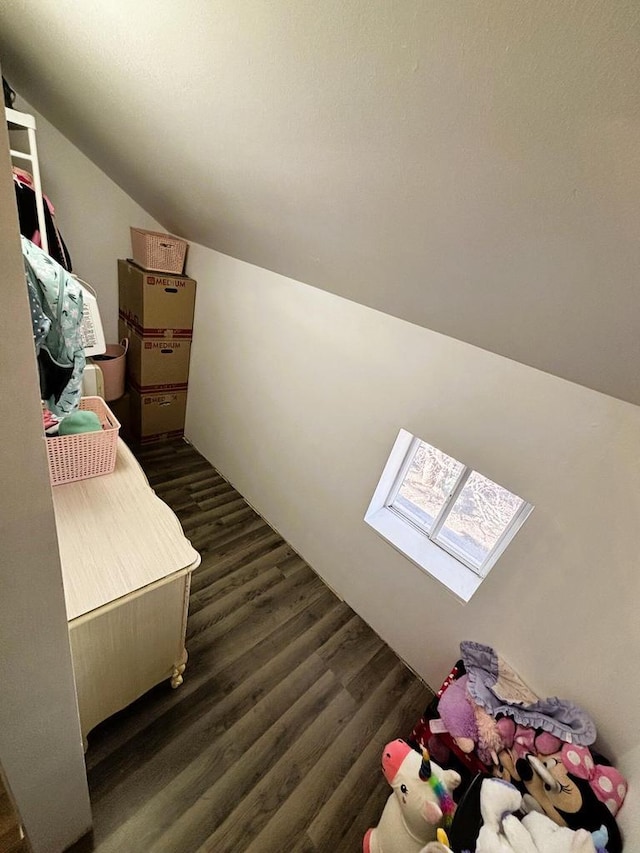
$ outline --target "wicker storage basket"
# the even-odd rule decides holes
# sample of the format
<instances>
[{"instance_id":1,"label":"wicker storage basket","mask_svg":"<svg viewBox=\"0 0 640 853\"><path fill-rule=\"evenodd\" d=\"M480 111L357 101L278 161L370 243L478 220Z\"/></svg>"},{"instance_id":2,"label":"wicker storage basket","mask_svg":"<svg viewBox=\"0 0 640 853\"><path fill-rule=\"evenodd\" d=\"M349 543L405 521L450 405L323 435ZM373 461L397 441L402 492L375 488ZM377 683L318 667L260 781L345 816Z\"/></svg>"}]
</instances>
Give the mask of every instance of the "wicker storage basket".
<instances>
[{"instance_id":1,"label":"wicker storage basket","mask_svg":"<svg viewBox=\"0 0 640 853\"><path fill-rule=\"evenodd\" d=\"M181 275L184 269L187 247L187 242L177 237L168 234L130 227L132 247L132 257L135 263L149 271L162 272Z\"/></svg>"},{"instance_id":2,"label":"wicker storage basket","mask_svg":"<svg viewBox=\"0 0 640 853\"><path fill-rule=\"evenodd\" d=\"M51 485L57 485L113 472L116 462L117 444L120 424L101 397L83 397L78 408L95 412L104 428L99 431L62 436L48 437L46 439Z\"/></svg>"}]
</instances>

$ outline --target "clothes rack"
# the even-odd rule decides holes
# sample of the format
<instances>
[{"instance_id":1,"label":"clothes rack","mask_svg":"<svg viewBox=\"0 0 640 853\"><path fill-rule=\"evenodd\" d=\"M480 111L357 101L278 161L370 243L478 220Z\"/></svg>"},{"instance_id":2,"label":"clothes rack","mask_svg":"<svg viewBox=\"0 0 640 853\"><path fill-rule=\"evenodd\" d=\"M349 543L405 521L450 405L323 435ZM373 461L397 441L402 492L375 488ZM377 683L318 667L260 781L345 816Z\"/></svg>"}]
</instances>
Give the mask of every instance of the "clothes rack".
<instances>
[{"instance_id":1,"label":"clothes rack","mask_svg":"<svg viewBox=\"0 0 640 853\"><path fill-rule=\"evenodd\" d=\"M44 207L36 139L36 123L34 117L5 106L5 114L7 123L10 130L27 130L28 151L22 151L11 147L10 152L11 158L27 161L30 165L30 169L34 182L36 208L42 248L45 252L49 253L46 224L45 223Z\"/></svg>"}]
</instances>

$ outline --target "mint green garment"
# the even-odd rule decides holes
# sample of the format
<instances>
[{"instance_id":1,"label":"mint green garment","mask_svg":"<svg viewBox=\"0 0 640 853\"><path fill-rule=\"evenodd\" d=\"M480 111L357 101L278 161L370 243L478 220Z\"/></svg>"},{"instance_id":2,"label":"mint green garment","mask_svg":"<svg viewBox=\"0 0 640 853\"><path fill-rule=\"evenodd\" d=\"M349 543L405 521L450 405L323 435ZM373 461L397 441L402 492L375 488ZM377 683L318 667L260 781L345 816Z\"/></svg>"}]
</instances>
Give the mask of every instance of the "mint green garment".
<instances>
[{"instance_id":1,"label":"mint green garment","mask_svg":"<svg viewBox=\"0 0 640 853\"><path fill-rule=\"evenodd\" d=\"M70 435L91 432L100 431L102 427L100 420L95 412L86 410L77 410L62 419L59 425L58 435Z\"/></svg>"},{"instance_id":2,"label":"mint green garment","mask_svg":"<svg viewBox=\"0 0 640 853\"><path fill-rule=\"evenodd\" d=\"M41 249L22 235L22 249L27 281L37 290L44 313L51 322L51 326L42 344L46 347L55 362L64 367L73 367L71 376L57 401L52 397L46 401L49 409L55 415L64 416L76 410L80 402L82 378L86 360L82 343L80 328L83 308L82 286L61 266Z\"/></svg>"}]
</instances>

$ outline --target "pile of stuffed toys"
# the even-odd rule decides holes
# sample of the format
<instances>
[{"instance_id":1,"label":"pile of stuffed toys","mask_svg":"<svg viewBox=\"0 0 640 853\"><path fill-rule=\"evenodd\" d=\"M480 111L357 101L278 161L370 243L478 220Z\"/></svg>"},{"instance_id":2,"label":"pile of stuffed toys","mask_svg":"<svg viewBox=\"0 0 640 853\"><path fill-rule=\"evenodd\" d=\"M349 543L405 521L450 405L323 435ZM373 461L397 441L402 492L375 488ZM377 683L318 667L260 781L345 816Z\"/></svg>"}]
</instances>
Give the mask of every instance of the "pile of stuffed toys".
<instances>
[{"instance_id":1,"label":"pile of stuffed toys","mask_svg":"<svg viewBox=\"0 0 640 853\"><path fill-rule=\"evenodd\" d=\"M460 784L460 775L451 770L444 770L431 760L426 749L421 755L401 739L385 745L382 757L383 771L392 790L377 827L368 830L363 840L363 853L446 853L451 850L444 826L450 826L455 812L451 792ZM607 853L608 831L604 826L592 833L584 829L573 830L559 825L537 809L520 816L525 810L522 794L510 783L498 778L487 777L482 783L480 802L483 823L476 842L475 853Z\"/></svg>"},{"instance_id":2,"label":"pile of stuffed toys","mask_svg":"<svg viewBox=\"0 0 640 853\"><path fill-rule=\"evenodd\" d=\"M498 778L488 778L483 781L480 799L483 822L476 844L476 853L605 853L609 834L604 826L592 834L585 829L574 830L560 826L547 816L538 811L531 811L520 819L514 814L523 810L523 796L513 785Z\"/></svg>"},{"instance_id":3,"label":"pile of stuffed toys","mask_svg":"<svg viewBox=\"0 0 640 853\"><path fill-rule=\"evenodd\" d=\"M581 708L558 698L538 699L506 662L489 647L467 641L461 644L462 657L442 686L435 704L436 714L426 714L409 739L423 754L400 740L386 745L382 760L383 772L392 789L378 826L368 831L363 843L363 853L440 853L449 849L447 838L436 834L451 827L455 808L452 793L461 783L460 773L440 765L455 766L465 775L481 773L486 777L480 789L476 853L622 853L622 841L615 817L628 791L626 779L602 757L590 749L596 738L595 724Z\"/></svg>"}]
</instances>

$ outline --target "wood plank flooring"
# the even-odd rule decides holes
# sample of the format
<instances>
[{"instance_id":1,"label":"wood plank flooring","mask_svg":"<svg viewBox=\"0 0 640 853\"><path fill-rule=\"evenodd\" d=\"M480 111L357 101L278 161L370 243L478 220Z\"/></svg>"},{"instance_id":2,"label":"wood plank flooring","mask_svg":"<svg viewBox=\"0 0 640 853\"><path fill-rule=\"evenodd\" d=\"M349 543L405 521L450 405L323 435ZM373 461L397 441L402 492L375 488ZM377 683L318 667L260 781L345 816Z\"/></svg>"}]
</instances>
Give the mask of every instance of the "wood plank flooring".
<instances>
[{"instance_id":1,"label":"wood plank flooring","mask_svg":"<svg viewBox=\"0 0 640 853\"><path fill-rule=\"evenodd\" d=\"M153 488L173 508L203 561L193 577L187 643L190 656L183 686L174 691L164 683L90 733L87 766L94 818L94 849L99 853L276 853L358 853L365 829L377 822L389 790L380 770L380 753L386 741L407 734L432 695L365 623L330 591L296 553L190 445L177 441L137 452Z\"/></svg>"}]
</instances>

